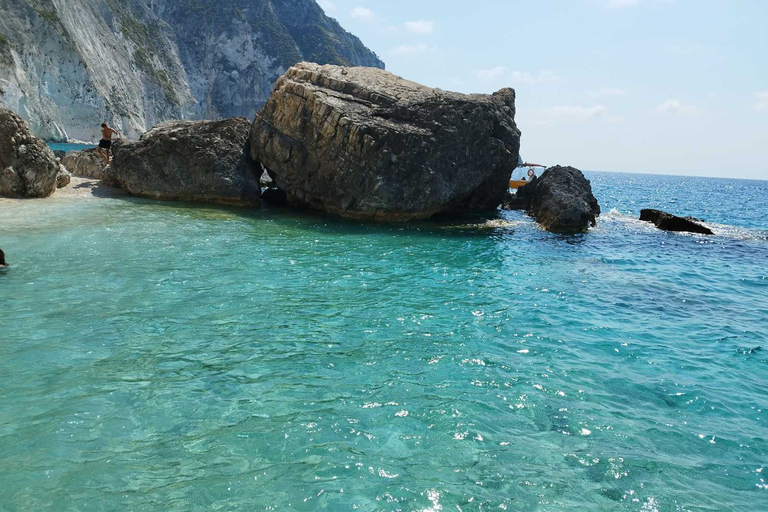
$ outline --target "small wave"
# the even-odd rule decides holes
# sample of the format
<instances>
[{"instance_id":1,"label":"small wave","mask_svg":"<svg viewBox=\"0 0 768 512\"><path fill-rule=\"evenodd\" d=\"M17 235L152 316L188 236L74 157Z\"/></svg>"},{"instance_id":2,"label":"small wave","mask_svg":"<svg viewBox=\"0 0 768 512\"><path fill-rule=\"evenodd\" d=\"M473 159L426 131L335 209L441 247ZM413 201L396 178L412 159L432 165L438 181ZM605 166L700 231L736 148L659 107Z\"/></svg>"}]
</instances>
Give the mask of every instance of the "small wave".
<instances>
[{"instance_id":1,"label":"small wave","mask_svg":"<svg viewBox=\"0 0 768 512\"><path fill-rule=\"evenodd\" d=\"M446 226L447 229L511 229L526 224L526 221L518 220L491 219L481 223L474 223Z\"/></svg>"}]
</instances>

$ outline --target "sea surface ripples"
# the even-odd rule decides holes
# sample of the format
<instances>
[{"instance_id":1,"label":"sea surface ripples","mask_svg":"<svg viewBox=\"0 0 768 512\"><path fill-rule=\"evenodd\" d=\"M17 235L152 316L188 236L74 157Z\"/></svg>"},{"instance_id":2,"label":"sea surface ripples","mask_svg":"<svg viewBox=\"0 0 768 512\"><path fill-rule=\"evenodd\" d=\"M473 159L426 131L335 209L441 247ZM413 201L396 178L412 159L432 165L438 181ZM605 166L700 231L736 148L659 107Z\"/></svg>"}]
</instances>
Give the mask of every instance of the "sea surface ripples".
<instances>
[{"instance_id":1,"label":"sea surface ripples","mask_svg":"<svg viewBox=\"0 0 768 512\"><path fill-rule=\"evenodd\" d=\"M762 511L768 501L768 387L768 183L592 173L590 177L604 212L597 229L568 238L545 233L520 212L501 212L497 217L403 226L375 226L268 208L259 212L118 199L0 202L0 242L14 267L0 276L0 390L0 484L3 510L499 510ZM664 233L635 220L644 206L704 218L718 233L713 237Z\"/></svg>"}]
</instances>

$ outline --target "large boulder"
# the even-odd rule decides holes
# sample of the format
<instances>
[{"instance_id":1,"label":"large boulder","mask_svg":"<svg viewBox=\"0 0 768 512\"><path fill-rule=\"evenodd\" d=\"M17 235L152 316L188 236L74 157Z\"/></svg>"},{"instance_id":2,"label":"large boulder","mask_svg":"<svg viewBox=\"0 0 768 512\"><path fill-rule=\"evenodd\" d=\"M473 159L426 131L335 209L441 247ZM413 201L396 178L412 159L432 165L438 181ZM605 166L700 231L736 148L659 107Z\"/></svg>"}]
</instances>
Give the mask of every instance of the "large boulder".
<instances>
[{"instance_id":1,"label":"large boulder","mask_svg":"<svg viewBox=\"0 0 768 512\"><path fill-rule=\"evenodd\" d=\"M61 164L65 166L69 172L75 176L99 179L103 178L104 161L103 157L98 154L96 149L89 149L80 151L69 151L61 160Z\"/></svg>"},{"instance_id":2,"label":"large boulder","mask_svg":"<svg viewBox=\"0 0 768 512\"><path fill-rule=\"evenodd\" d=\"M658 228L665 231L682 232L687 232L708 235L713 235L712 230L702 224L701 220L691 217L681 217L655 209L643 209L639 220L653 223Z\"/></svg>"},{"instance_id":3,"label":"large boulder","mask_svg":"<svg viewBox=\"0 0 768 512\"><path fill-rule=\"evenodd\" d=\"M519 155L520 133L515 124L515 91L504 89L492 95L466 95L429 88L375 68L356 68L300 63L292 68L278 81L268 102L257 115L251 131L251 157L265 166L291 205L308 207L352 218L398 221L426 218L442 213L495 210L501 202Z\"/></svg>"},{"instance_id":4,"label":"large boulder","mask_svg":"<svg viewBox=\"0 0 768 512\"><path fill-rule=\"evenodd\" d=\"M19 198L48 197L56 190L59 165L54 154L44 141L32 135L29 130L27 123L10 110L0 106L0 196Z\"/></svg>"},{"instance_id":5,"label":"large boulder","mask_svg":"<svg viewBox=\"0 0 768 512\"><path fill-rule=\"evenodd\" d=\"M161 124L144 134L138 142L113 144L114 157L109 167L103 170L105 182L118 186L133 195L164 200L175 200L245 206L259 206L261 189L259 180L262 170L248 155L250 122L243 117L216 121L174 121Z\"/></svg>"},{"instance_id":6,"label":"large boulder","mask_svg":"<svg viewBox=\"0 0 768 512\"><path fill-rule=\"evenodd\" d=\"M504 203L511 209L524 209L540 223L545 230L552 232L566 234L580 233L596 225L596 217L600 215L600 207L592 191L591 185L580 170L570 167L555 166L549 168L539 177L534 178L530 183L518 189L513 199L507 198Z\"/></svg>"}]
</instances>

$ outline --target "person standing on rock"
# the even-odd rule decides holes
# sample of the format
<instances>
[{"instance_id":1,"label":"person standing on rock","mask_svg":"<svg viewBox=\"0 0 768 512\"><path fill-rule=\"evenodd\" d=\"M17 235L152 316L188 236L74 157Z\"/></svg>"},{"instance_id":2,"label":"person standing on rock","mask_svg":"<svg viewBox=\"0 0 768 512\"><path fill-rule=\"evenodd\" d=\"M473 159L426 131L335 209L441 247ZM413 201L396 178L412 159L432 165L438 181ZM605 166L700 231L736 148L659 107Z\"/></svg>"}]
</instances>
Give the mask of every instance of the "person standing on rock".
<instances>
[{"instance_id":1,"label":"person standing on rock","mask_svg":"<svg viewBox=\"0 0 768 512\"><path fill-rule=\"evenodd\" d=\"M120 134L115 130L111 128L104 122L101 127L102 138L97 149L97 153L104 158L104 166L109 165L110 161L110 154L112 143L113 134L120 138Z\"/></svg>"}]
</instances>

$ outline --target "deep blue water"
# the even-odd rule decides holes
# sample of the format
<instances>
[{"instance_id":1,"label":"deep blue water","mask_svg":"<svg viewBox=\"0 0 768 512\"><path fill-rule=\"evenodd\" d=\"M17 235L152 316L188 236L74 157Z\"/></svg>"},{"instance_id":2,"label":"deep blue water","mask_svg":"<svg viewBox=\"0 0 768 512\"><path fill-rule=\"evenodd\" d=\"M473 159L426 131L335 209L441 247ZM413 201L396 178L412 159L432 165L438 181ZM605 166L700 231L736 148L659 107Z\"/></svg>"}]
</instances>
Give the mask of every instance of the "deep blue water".
<instances>
[{"instance_id":1,"label":"deep blue water","mask_svg":"<svg viewBox=\"0 0 768 512\"><path fill-rule=\"evenodd\" d=\"M0 243L14 267L0 277L0 490L3 510L270 510L764 511L768 502L768 182L589 173L604 212L596 229L572 238L548 234L520 212L502 212L496 218L388 227L348 222L302 212L213 208L128 199L58 199L0 202ZM635 219L644 206L705 218L718 234L713 237L665 233Z\"/></svg>"}]
</instances>

